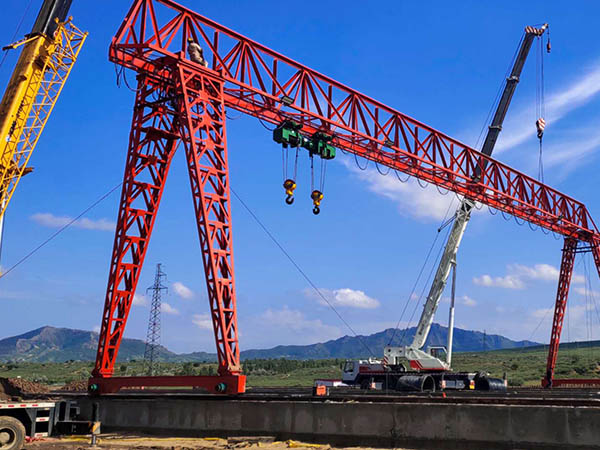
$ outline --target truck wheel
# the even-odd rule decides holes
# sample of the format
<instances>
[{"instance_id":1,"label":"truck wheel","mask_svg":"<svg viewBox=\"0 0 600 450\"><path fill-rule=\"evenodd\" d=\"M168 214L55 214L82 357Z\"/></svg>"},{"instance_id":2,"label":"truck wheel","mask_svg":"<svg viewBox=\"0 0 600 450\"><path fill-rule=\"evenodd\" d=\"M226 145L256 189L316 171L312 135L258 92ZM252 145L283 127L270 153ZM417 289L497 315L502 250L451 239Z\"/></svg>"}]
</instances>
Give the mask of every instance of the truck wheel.
<instances>
[{"instance_id":1,"label":"truck wheel","mask_svg":"<svg viewBox=\"0 0 600 450\"><path fill-rule=\"evenodd\" d=\"M25 426L18 420L9 416L2 416L0 419L0 449L5 450L21 450L23 447L25 439Z\"/></svg>"}]
</instances>

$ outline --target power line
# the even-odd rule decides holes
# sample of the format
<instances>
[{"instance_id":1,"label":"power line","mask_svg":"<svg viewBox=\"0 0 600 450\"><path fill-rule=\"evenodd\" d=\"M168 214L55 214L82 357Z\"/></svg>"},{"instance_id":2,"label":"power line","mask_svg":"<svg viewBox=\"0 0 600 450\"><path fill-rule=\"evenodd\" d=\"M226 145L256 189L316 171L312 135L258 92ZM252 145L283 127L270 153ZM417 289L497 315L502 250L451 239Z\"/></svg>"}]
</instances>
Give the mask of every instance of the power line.
<instances>
[{"instance_id":1,"label":"power line","mask_svg":"<svg viewBox=\"0 0 600 450\"><path fill-rule=\"evenodd\" d=\"M231 191L257 223L287 258L303 277L311 286L319 296L332 310L344 324L361 343L372 356L376 356L359 335L355 331L336 309L333 305L323 294L319 289L280 243L236 192L233 188L230 188Z\"/></svg>"},{"instance_id":2,"label":"power line","mask_svg":"<svg viewBox=\"0 0 600 450\"><path fill-rule=\"evenodd\" d=\"M122 181L99 198L78 215L50 236L40 244L20 259L5 272L0 275L0 279L3 278L20 265L64 231L109 196L123 184Z\"/></svg>"},{"instance_id":3,"label":"power line","mask_svg":"<svg viewBox=\"0 0 600 450\"><path fill-rule=\"evenodd\" d=\"M11 43L14 42L17 36L26 16L30 8L33 1L34 0L30 0L19 22L12 38ZM1 68L5 61L10 49L7 49L4 54L0 62L0 68Z\"/></svg>"}]
</instances>

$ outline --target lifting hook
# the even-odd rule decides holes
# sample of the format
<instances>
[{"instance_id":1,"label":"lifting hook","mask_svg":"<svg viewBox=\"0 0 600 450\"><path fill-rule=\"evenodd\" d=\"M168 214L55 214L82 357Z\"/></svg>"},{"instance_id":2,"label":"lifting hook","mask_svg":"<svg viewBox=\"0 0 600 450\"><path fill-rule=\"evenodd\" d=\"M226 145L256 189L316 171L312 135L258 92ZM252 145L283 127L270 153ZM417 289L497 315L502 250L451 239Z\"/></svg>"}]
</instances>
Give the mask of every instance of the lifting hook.
<instances>
[{"instance_id":1,"label":"lifting hook","mask_svg":"<svg viewBox=\"0 0 600 450\"><path fill-rule=\"evenodd\" d=\"M295 181L294 181L290 179L286 179L283 184L283 186L287 195L285 200L286 204L291 205L294 203L294 191L297 187Z\"/></svg>"},{"instance_id":2,"label":"lifting hook","mask_svg":"<svg viewBox=\"0 0 600 450\"><path fill-rule=\"evenodd\" d=\"M313 209L313 214L318 215L320 212L320 203L324 197L322 192L318 190L314 190L311 194L311 198L313 201L314 208Z\"/></svg>"}]
</instances>

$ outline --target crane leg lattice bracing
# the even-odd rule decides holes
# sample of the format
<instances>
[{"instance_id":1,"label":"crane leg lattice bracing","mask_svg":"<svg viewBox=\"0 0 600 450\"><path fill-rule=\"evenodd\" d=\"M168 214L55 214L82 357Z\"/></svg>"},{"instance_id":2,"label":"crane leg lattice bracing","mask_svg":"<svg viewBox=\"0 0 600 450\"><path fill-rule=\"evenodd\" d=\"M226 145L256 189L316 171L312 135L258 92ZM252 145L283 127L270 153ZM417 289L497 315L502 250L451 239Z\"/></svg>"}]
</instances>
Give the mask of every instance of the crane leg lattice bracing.
<instances>
[{"instance_id":1,"label":"crane leg lattice bracing","mask_svg":"<svg viewBox=\"0 0 600 450\"><path fill-rule=\"evenodd\" d=\"M220 393L239 393L245 390L245 378L240 373L231 237L229 181L222 82L216 78L171 67L172 83L164 84L163 80L148 76L141 77L139 81L110 272L100 336L98 355L90 384L98 393L114 392L125 386L194 386ZM180 139L185 148L203 259L219 360L218 376L168 377L112 377L120 343L143 264L171 161Z\"/></svg>"},{"instance_id":2,"label":"crane leg lattice bracing","mask_svg":"<svg viewBox=\"0 0 600 450\"><path fill-rule=\"evenodd\" d=\"M553 322L550 341L550 345L547 363L546 373L546 377L543 382L544 387L551 387L559 346L561 333L565 315L569 291L573 270L578 241L571 238L565 238L562 254L562 259L557 292Z\"/></svg>"}]
</instances>

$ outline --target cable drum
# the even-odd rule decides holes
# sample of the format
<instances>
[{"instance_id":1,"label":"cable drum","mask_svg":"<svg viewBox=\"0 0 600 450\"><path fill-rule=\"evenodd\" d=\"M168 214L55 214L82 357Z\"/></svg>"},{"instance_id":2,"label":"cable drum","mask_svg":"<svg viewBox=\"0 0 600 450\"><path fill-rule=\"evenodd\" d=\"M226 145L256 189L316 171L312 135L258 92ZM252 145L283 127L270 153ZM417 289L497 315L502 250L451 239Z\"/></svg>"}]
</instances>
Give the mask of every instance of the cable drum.
<instances>
[{"instance_id":1,"label":"cable drum","mask_svg":"<svg viewBox=\"0 0 600 450\"><path fill-rule=\"evenodd\" d=\"M504 380L496 378L489 378L486 376L479 376L479 375L475 377L475 390L490 391L506 391L506 386L505 388Z\"/></svg>"},{"instance_id":2,"label":"cable drum","mask_svg":"<svg viewBox=\"0 0 600 450\"><path fill-rule=\"evenodd\" d=\"M434 378L429 375L407 375L399 377L396 386L396 391L407 391L430 392L435 392L436 388L436 384Z\"/></svg>"}]
</instances>

